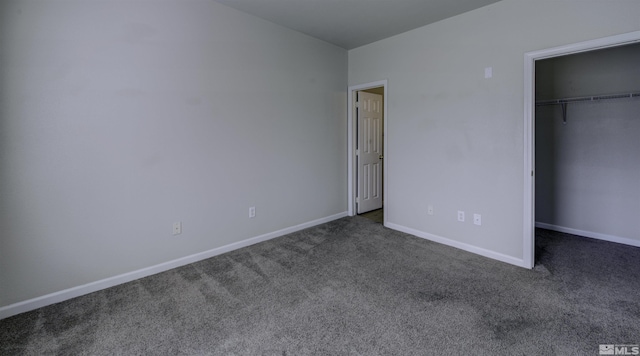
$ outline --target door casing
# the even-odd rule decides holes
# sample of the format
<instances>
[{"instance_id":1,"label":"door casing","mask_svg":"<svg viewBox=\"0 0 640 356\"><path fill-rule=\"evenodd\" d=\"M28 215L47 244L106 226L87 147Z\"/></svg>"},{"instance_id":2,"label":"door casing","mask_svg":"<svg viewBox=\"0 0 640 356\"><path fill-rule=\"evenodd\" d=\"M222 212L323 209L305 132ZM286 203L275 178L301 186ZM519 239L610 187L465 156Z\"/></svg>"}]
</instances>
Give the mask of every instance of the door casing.
<instances>
[{"instance_id":1,"label":"door casing","mask_svg":"<svg viewBox=\"0 0 640 356\"><path fill-rule=\"evenodd\" d=\"M524 192L523 225L523 268L533 268L535 263L535 104L535 61L550 58L595 50L631 44L640 42L640 31L633 32L551 48L530 52L524 54Z\"/></svg>"},{"instance_id":2,"label":"door casing","mask_svg":"<svg viewBox=\"0 0 640 356\"><path fill-rule=\"evenodd\" d=\"M348 215L353 216L357 214L356 205L357 184L356 175L357 170L356 163L356 144L357 140L356 121L356 111L355 100L357 91L365 90L380 87L384 87L383 104L383 154L384 158L383 183L384 200L386 205L390 200L388 185L388 175L389 159L393 157L388 156L388 137L387 133L388 121L388 80L382 80L351 86L348 89L348 121L347 125L348 137ZM383 224L387 224L387 211L385 210L383 214Z\"/></svg>"}]
</instances>

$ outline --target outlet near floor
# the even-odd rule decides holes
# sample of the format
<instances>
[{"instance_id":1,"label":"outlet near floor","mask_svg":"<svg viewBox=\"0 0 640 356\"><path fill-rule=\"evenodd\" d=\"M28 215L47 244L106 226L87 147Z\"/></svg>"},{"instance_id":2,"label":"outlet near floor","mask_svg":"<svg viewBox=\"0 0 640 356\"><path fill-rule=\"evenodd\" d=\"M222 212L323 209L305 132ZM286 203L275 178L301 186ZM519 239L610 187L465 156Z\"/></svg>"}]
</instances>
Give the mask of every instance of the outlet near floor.
<instances>
[{"instance_id":1,"label":"outlet near floor","mask_svg":"<svg viewBox=\"0 0 640 356\"><path fill-rule=\"evenodd\" d=\"M464 222L465 220L465 212L463 211L458 211L457 214L457 220L460 222Z\"/></svg>"}]
</instances>

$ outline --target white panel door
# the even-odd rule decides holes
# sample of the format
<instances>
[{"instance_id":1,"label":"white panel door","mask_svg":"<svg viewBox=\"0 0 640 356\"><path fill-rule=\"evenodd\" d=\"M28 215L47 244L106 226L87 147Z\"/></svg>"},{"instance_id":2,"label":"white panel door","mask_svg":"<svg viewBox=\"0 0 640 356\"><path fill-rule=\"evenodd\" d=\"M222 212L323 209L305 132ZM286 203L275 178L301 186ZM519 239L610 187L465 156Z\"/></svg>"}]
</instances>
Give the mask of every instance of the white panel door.
<instances>
[{"instance_id":1,"label":"white panel door","mask_svg":"<svg viewBox=\"0 0 640 356\"><path fill-rule=\"evenodd\" d=\"M358 169L358 191L357 210L358 214L382 208L383 202L382 194L383 142L383 124L382 95L363 92L358 92L358 108L357 112L358 132L358 145L357 149Z\"/></svg>"}]
</instances>

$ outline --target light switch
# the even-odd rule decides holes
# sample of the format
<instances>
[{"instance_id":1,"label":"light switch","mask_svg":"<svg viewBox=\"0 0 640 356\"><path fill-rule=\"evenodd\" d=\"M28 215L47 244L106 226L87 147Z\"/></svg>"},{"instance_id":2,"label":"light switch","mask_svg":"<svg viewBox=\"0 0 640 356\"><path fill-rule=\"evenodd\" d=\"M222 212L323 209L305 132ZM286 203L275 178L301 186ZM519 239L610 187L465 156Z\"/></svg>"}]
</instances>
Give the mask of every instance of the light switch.
<instances>
[{"instance_id":1,"label":"light switch","mask_svg":"<svg viewBox=\"0 0 640 356\"><path fill-rule=\"evenodd\" d=\"M484 71L485 77L486 78L492 78L492 67L486 67Z\"/></svg>"}]
</instances>

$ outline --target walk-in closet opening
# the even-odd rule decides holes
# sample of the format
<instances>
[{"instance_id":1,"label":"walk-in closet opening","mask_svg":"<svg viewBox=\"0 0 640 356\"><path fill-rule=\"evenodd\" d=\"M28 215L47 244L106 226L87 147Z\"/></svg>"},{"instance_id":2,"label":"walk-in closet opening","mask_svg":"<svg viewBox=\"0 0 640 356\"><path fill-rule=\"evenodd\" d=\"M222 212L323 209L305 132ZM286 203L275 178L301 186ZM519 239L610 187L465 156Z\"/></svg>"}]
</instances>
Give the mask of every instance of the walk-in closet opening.
<instances>
[{"instance_id":1,"label":"walk-in closet opening","mask_svg":"<svg viewBox=\"0 0 640 356\"><path fill-rule=\"evenodd\" d=\"M640 246L640 43L596 50L535 61L535 227L636 246Z\"/></svg>"}]
</instances>

